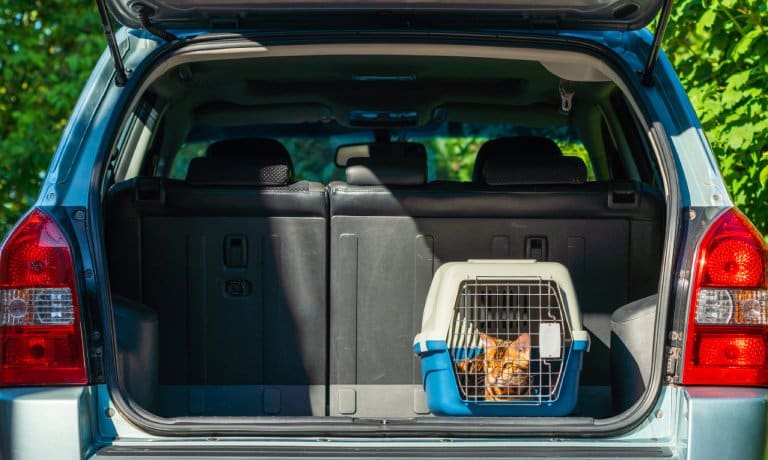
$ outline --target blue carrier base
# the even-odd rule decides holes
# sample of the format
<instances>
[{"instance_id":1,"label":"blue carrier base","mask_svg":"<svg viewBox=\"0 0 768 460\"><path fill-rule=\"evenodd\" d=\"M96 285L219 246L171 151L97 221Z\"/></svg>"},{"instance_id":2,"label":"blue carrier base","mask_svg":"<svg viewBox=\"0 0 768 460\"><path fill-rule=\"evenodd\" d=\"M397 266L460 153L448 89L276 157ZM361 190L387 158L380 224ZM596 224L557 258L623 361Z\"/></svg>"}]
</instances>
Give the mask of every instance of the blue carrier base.
<instances>
[{"instance_id":1,"label":"blue carrier base","mask_svg":"<svg viewBox=\"0 0 768 460\"><path fill-rule=\"evenodd\" d=\"M525 417L552 416L565 416L570 414L576 407L580 372L586 343L574 341L568 354L558 396L555 400L539 401L535 400L492 402L462 400L456 379L449 351L444 341L427 341L426 345L427 351L416 350L421 359L422 375L429 409L434 415L453 416L480 416L489 417L502 416Z\"/></svg>"}]
</instances>

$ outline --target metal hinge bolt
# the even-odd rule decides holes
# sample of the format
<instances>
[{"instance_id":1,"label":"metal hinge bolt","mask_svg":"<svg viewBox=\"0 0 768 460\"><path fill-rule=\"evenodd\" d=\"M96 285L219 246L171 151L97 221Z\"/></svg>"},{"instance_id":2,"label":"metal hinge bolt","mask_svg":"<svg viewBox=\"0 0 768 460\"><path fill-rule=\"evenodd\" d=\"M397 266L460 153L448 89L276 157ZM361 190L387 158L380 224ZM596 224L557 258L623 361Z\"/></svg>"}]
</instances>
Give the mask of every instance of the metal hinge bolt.
<instances>
[{"instance_id":1,"label":"metal hinge bolt","mask_svg":"<svg viewBox=\"0 0 768 460\"><path fill-rule=\"evenodd\" d=\"M676 374L681 351L680 347L667 347L666 352L667 358L665 371L666 375L673 376Z\"/></svg>"}]
</instances>

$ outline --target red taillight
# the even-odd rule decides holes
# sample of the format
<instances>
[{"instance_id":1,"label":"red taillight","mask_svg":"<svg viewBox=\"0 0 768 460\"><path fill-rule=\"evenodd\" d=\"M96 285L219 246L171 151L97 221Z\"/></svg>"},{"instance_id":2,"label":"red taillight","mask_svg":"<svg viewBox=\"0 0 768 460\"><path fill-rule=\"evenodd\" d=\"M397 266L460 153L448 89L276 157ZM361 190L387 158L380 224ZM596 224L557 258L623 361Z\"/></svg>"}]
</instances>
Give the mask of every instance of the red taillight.
<instances>
[{"instance_id":1,"label":"red taillight","mask_svg":"<svg viewBox=\"0 0 768 460\"><path fill-rule=\"evenodd\" d=\"M700 266L699 271L701 286L712 287L737 287L752 288L765 287L765 247L762 238L745 216L734 209L727 212L719 218L702 242L698 260Z\"/></svg>"},{"instance_id":2,"label":"red taillight","mask_svg":"<svg viewBox=\"0 0 768 460\"><path fill-rule=\"evenodd\" d=\"M759 386L768 386L768 276L766 270L768 258L768 249L762 237L745 216L735 209L731 209L718 218L702 240L696 260L697 265L692 284L693 291L687 338L682 383L687 384Z\"/></svg>"},{"instance_id":3,"label":"red taillight","mask_svg":"<svg viewBox=\"0 0 768 460\"><path fill-rule=\"evenodd\" d=\"M51 217L39 209L35 209L26 216L12 232L0 250L0 386L83 384L87 382L73 262L70 247L63 233Z\"/></svg>"},{"instance_id":4,"label":"red taillight","mask_svg":"<svg viewBox=\"0 0 768 460\"><path fill-rule=\"evenodd\" d=\"M700 364L706 366L739 366L746 367L751 366L757 368L764 365L766 358L765 338L759 334L750 335L737 332L731 334L714 332L710 334L703 334L699 340L698 357Z\"/></svg>"}]
</instances>

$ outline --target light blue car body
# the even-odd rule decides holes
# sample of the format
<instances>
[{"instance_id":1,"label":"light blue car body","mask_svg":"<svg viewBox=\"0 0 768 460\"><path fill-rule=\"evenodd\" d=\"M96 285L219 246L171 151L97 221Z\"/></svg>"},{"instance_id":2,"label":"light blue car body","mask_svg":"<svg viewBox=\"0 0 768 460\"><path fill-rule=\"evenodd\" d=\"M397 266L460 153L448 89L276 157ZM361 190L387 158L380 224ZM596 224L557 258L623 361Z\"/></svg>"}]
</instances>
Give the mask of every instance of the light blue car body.
<instances>
[{"instance_id":1,"label":"light blue car body","mask_svg":"<svg viewBox=\"0 0 768 460\"><path fill-rule=\"evenodd\" d=\"M148 433L131 422L114 402L106 384L75 387L0 388L0 458L9 460L74 459L88 458L116 460L146 455L156 459L203 458L395 458L559 458L733 460L768 459L766 428L768 393L767 389L722 387L683 387L672 379L663 380L659 369L656 376L660 388L650 410L636 423L616 433L594 436L577 436L458 438L367 437L233 436L175 436ZM112 84L113 70L111 57L106 51L95 67L63 135L44 182L37 206L48 207L61 206L90 207L99 205L92 202L91 178L95 163L119 117L127 88L119 88ZM667 58L662 53L654 74L656 84L650 87L636 85L635 94L651 112L650 117L662 127L673 154L680 211L684 209L707 209L715 211L732 206L714 159L687 96ZM640 73L652 39L648 30L629 32L584 32L562 31L554 35L571 40L594 43L617 56L628 68ZM135 75L163 48L155 38L145 32L123 29L117 36L126 65ZM667 286L672 298L688 293L677 286ZM611 419L594 420L595 428L612 423ZM195 36L202 31L175 31L182 36ZM666 261L665 269L672 267L672 261Z\"/></svg>"}]
</instances>

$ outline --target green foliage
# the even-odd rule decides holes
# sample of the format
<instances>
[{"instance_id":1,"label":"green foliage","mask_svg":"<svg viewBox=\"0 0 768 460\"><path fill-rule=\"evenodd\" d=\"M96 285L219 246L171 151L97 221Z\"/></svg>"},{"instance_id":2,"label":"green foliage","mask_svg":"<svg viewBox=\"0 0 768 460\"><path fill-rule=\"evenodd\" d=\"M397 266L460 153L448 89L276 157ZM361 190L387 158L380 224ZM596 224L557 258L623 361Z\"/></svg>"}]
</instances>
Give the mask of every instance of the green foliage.
<instances>
[{"instance_id":1,"label":"green foliage","mask_svg":"<svg viewBox=\"0 0 768 460\"><path fill-rule=\"evenodd\" d=\"M431 162L435 172L435 178L443 180L471 181L475 157L481 145L488 140L487 138L471 137L433 137L435 138L421 140L430 154Z\"/></svg>"},{"instance_id":2,"label":"green foliage","mask_svg":"<svg viewBox=\"0 0 768 460\"><path fill-rule=\"evenodd\" d=\"M3 235L37 197L42 179L74 104L104 45L94 0L0 0L0 119L0 230Z\"/></svg>"},{"instance_id":3,"label":"green foliage","mask_svg":"<svg viewBox=\"0 0 768 460\"><path fill-rule=\"evenodd\" d=\"M589 154L584 146L581 142L565 141L556 140L556 142L563 153L564 156L573 156L582 159L586 167L587 173L587 181L592 181L596 180L594 169Z\"/></svg>"},{"instance_id":4,"label":"green foliage","mask_svg":"<svg viewBox=\"0 0 768 460\"><path fill-rule=\"evenodd\" d=\"M711 143L730 193L736 205L745 212L764 234L768 234L768 94L768 5L765 0L677 0L665 41L665 48L688 93Z\"/></svg>"},{"instance_id":5,"label":"green foliage","mask_svg":"<svg viewBox=\"0 0 768 460\"><path fill-rule=\"evenodd\" d=\"M189 164L193 158L202 157L205 153L208 146L208 142L201 142L197 143L185 143L179 148L173 160L170 171L167 176L173 179L180 179L182 180L186 177Z\"/></svg>"},{"instance_id":6,"label":"green foliage","mask_svg":"<svg viewBox=\"0 0 768 460\"><path fill-rule=\"evenodd\" d=\"M476 156L482 144L490 139L487 137L475 136L477 137L436 137L417 140L424 144L430 155L430 169L434 170L435 175L434 179L443 180L462 181L467 182L471 181ZM595 181L595 174L588 153L582 143L555 139L564 156L576 156L583 160L587 168L587 180Z\"/></svg>"},{"instance_id":7,"label":"green foliage","mask_svg":"<svg viewBox=\"0 0 768 460\"><path fill-rule=\"evenodd\" d=\"M344 180L344 170L335 165L335 150L332 146L329 138L286 138L277 139L283 143L291 154L294 165L296 179L318 182L325 184L338 180Z\"/></svg>"}]
</instances>

